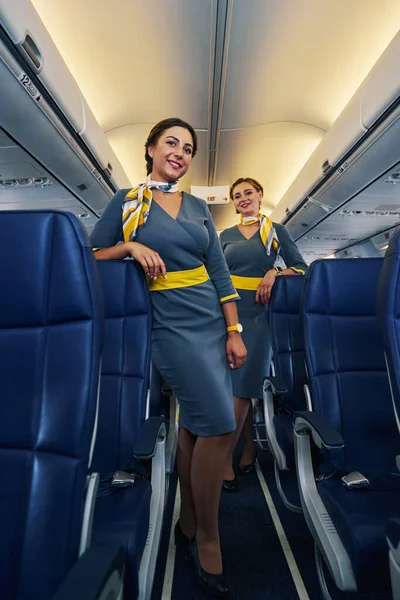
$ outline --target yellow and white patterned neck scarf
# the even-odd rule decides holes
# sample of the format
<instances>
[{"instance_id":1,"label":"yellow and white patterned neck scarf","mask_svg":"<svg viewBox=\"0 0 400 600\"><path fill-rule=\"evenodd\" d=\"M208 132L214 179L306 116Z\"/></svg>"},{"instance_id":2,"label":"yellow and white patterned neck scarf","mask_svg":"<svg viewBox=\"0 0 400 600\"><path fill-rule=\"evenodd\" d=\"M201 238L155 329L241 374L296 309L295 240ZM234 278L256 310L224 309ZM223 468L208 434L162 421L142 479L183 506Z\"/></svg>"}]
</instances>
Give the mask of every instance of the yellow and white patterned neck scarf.
<instances>
[{"instance_id":1,"label":"yellow and white patterned neck scarf","mask_svg":"<svg viewBox=\"0 0 400 600\"><path fill-rule=\"evenodd\" d=\"M175 193L178 188L178 182L165 183L152 181L150 174L146 180L146 184L141 184L131 189L125 197L122 214L122 223L124 242L133 241L138 232L145 224L149 215L153 196L151 189L157 189L164 192L171 193Z\"/></svg>"},{"instance_id":2,"label":"yellow and white patterned neck scarf","mask_svg":"<svg viewBox=\"0 0 400 600\"><path fill-rule=\"evenodd\" d=\"M279 243L276 231L270 218L259 213L258 217L250 216L248 217L240 216L240 224L243 226L252 225L259 222L260 224L260 236L264 246L265 246L267 255L270 256L271 246L275 252L279 255Z\"/></svg>"}]
</instances>

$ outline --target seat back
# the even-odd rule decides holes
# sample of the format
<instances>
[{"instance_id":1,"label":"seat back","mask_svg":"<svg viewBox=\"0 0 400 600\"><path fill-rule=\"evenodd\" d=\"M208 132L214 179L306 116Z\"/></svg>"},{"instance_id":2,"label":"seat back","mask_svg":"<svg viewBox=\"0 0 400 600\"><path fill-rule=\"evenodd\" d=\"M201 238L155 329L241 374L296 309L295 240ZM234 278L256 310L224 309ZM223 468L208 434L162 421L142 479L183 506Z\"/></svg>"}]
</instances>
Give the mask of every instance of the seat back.
<instances>
[{"instance_id":1,"label":"seat back","mask_svg":"<svg viewBox=\"0 0 400 600\"><path fill-rule=\"evenodd\" d=\"M400 429L400 276L400 231L392 237L384 258L379 281L378 292L378 321L381 329L384 349L390 380L394 407L397 423Z\"/></svg>"},{"instance_id":2,"label":"seat back","mask_svg":"<svg viewBox=\"0 0 400 600\"><path fill-rule=\"evenodd\" d=\"M97 408L99 372L103 328L98 275L90 244L79 222L73 215L54 211L0 211L0 278L2 291L0 295L0 584L1 598L18 599L50 598L78 557L85 486Z\"/></svg>"},{"instance_id":3,"label":"seat back","mask_svg":"<svg viewBox=\"0 0 400 600\"><path fill-rule=\"evenodd\" d=\"M303 276L283 276L276 279L269 305L269 323L270 327L274 362L276 374L285 384L288 390L283 399L285 404L294 410L306 410L305 396L303 388L307 381L303 335L300 314L300 300L305 280Z\"/></svg>"},{"instance_id":4,"label":"seat back","mask_svg":"<svg viewBox=\"0 0 400 600\"><path fill-rule=\"evenodd\" d=\"M133 447L139 430L146 416L146 406L149 384L152 315L148 287L140 266L130 260L123 261L98 261L98 265L104 296L106 326L101 379L99 420L92 469L103 474L111 474L118 470L134 469Z\"/></svg>"},{"instance_id":5,"label":"seat back","mask_svg":"<svg viewBox=\"0 0 400 600\"><path fill-rule=\"evenodd\" d=\"M312 396L313 409L328 419L345 440L344 451L333 453L335 457L334 467L350 472L356 470L373 474L386 473L395 467L395 457L398 444L398 435L394 420L382 343L376 317L376 294L382 262L382 258L350 259L318 260L311 265L305 286L301 310L308 372Z\"/></svg>"}]
</instances>

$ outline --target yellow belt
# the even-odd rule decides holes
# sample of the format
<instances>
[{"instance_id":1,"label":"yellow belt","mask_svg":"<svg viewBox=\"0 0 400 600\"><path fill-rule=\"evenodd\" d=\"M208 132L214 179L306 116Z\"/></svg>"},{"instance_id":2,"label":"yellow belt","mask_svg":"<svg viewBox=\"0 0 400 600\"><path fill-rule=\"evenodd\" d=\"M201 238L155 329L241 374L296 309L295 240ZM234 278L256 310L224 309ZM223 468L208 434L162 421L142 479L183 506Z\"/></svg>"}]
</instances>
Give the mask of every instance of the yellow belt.
<instances>
[{"instance_id":1,"label":"yellow belt","mask_svg":"<svg viewBox=\"0 0 400 600\"><path fill-rule=\"evenodd\" d=\"M156 280L147 279L150 292L170 289L188 287L198 285L209 280L209 276L204 265L190 270L167 272L167 280L160 274Z\"/></svg>"},{"instance_id":2,"label":"yellow belt","mask_svg":"<svg viewBox=\"0 0 400 600\"><path fill-rule=\"evenodd\" d=\"M231 275L231 277L233 284L236 289L247 290L252 290L254 291L258 289L258 287L262 280L262 278L252 277L246 277Z\"/></svg>"}]
</instances>

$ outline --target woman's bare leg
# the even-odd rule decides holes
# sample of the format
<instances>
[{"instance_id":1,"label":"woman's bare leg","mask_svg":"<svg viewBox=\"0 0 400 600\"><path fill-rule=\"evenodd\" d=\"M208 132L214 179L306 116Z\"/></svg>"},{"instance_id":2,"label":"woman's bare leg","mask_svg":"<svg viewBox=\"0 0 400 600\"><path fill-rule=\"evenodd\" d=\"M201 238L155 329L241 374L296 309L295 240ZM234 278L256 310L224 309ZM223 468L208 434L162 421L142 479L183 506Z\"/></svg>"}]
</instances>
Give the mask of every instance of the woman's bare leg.
<instances>
[{"instance_id":1,"label":"woman's bare leg","mask_svg":"<svg viewBox=\"0 0 400 600\"><path fill-rule=\"evenodd\" d=\"M191 473L193 452L197 437L181 426L179 432L177 455L177 464L181 497L181 504L179 522L183 533L190 539L195 535L197 528L197 524L196 513L193 498L191 484Z\"/></svg>"},{"instance_id":2,"label":"woman's bare leg","mask_svg":"<svg viewBox=\"0 0 400 600\"><path fill-rule=\"evenodd\" d=\"M191 477L192 491L197 520L197 529L196 538L200 562L203 568L208 572L214 574L222 573L222 564L218 525L218 514L223 475L228 451L231 444L232 433L219 436L211 437L198 437L195 444L192 458Z\"/></svg>"},{"instance_id":3,"label":"woman's bare leg","mask_svg":"<svg viewBox=\"0 0 400 600\"><path fill-rule=\"evenodd\" d=\"M235 476L233 468L233 456L235 448L243 428L249 409L250 403L249 399L234 397L235 417L237 426L232 438L232 442L228 452L228 455L224 471L223 479L228 480L233 480Z\"/></svg>"},{"instance_id":4,"label":"woman's bare leg","mask_svg":"<svg viewBox=\"0 0 400 600\"><path fill-rule=\"evenodd\" d=\"M256 456L257 451L256 446L254 442L253 435L253 413L250 403L250 408L245 422L243 427L243 431L244 445L243 454L240 463L242 467L252 464Z\"/></svg>"}]
</instances>

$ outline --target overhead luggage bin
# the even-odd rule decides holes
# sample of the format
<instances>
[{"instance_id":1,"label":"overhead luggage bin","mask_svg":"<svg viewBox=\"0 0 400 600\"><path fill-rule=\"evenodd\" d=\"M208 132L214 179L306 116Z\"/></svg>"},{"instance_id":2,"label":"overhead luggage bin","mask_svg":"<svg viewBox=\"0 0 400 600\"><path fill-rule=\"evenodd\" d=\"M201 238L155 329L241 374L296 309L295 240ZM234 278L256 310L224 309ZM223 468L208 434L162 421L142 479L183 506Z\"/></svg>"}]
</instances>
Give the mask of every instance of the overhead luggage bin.
<instances>
[{"instance_id":1,"label":"overhead luggage bin","mask_svg":"<svg viewBox=\"0 0 400 600\"><path fill-rule=\"evenodd\" d=\"M400 94L400 80L398 76L398 67L400 55L400 34L397 34L382 55L368 76L363 87L362 108L361 112L363 125L367 128L371 127L376 120L380 117L384 109L395 101Z\"/></svg>"},{"instance_id":2,"label":"overhead luggage bin","mask_svg":"<svg viewBox=\"0 0 400 600\"><path fill-rule=\"evenodd\" d=\"M42 82L77 133L83 129L85 119L84 114L84 108L79 88L72 75L30 0L0 0L0 21L25 61ZM21 78L25 74L21 73Z\"/></svg>"},{"instance_id":3,"label":"overhead luggage bin","mask_svg":"<svg viewBox=\"0 0 400 600\"><path fill-rule=\"evenodd\" d=\"M108 188L108 198L119 187L129 187L130 183L109 142L82 95L78 85L72 75L30 0L0 0L0 26L12 47L8 51L13 53L12 57L7 56L7 50L3 52L3 60L24 90L39 107L46 112L47 116L60 132L58 119L61 119L67 131L64 137L75 152L86 154L90 164L87 165L91 172L92 176ZM25 140L17 138L23 146ZM6 128L8 123L2 123ZM52 143L50 138L46 143Z\"/></svg>"},{"instance_id":4,"label":"overhead luggage bin","mask_svg":"<svg viewBox=\"0 0 400 600\"><path fill-rule=\"evenodd\" d=\"M84 123L80 134L83 139L91 149L94 155L100 164L106 171L118 189L132 187L127 176L108 141L106 136L100 127L85 99L83 97L84 115Z\"/></svg>"},{"instance_id":5,"label":"overhead luggage bin","mask_svg":"<svg viewBox=\"0 0 400 600\"><path fill-rule=\"evenodd\" d=\"M319 220L320 212L314 210L313 204L320 204L327 213L338 205L337 199L325 196L324 192L348 171L355 159L359 158L361 153L366 154L368 149L376 140L377 136L381 138L391 130L390 126L396 119L394 104L400 93L400 83L394 74L400 58L400 31L392 41L320 143L272 213L271 217L274 221L285 222L296 238L307 230L294 225L290 226L301 208L305 210L312 208L305 221L309 225L313 225ZM341 189L340 197L341 203L347 199ZM378 127L377 135L373 134ZM379 143L384 143L380 138Z\"/></svg>"}]
</instances>

